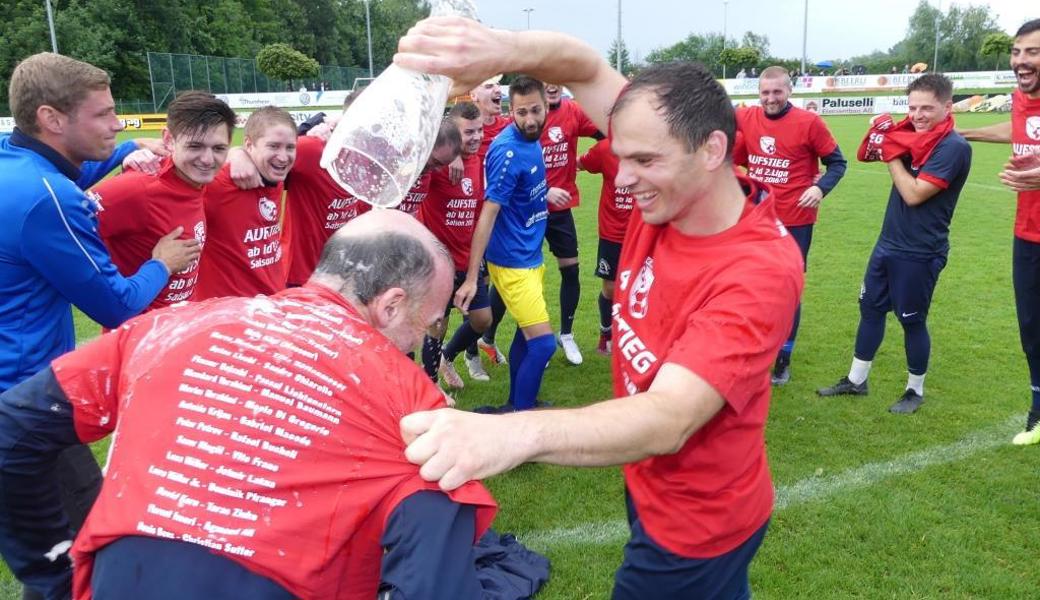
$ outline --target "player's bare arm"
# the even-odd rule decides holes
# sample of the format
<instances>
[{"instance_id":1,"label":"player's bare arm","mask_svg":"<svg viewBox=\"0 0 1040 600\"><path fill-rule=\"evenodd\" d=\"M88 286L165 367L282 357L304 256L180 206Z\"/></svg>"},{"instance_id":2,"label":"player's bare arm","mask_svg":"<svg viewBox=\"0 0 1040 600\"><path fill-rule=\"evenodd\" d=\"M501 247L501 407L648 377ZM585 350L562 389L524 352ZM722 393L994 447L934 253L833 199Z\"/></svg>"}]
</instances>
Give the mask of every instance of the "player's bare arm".
<instances>
[{"instance_id":1,"label":"player's bare arm","mask_svg":"<svg viewBox=\"0 0 1040 600\"><path fill-rule=\"evenodd\" d=\"M503 72L523 72L544 81L558 82L568 87L591 120L603 131L607 130L607 115L615 99L626 83L625 78L614 70L596 50L578 39L557 33L531 31L513 32L489 28L475 21L454 17L432 17L419 22L401 39L394 60L400 66L423 72L439 73L450 76L456 83L455 92L464 94L493 75Z\"/></svg>"},{"instance_id":2,"label":"player's bare arm","mask_svg":"<svg viewBox=\"0 0 1040 600\"><path fill-rule=\"evenodd\" d=\"M666 363L661 368L647 392L569 410L530 411L501 416L483 415L446 409L411 414L401 420L402 435L409 444L405 454L412 463L423 465L419 473L428 481L439 481L442 489L451 490L472 479L482 479L511 469L527 461L574 466L606 466L633 462L652 456L672 454L681 449L688 439L723 408L725 401L705 380L686 368L673 363Z\"/></svg>"},{"instance_id":3,"label":"player's bare arm","mask_svg":"<svg viewBox=\"0 0 1040 600\"><path fill-rule=\"evenodd\" d=\"M896 159L887 163L890 174L897 190L904 201L909 206L916 206L925 202L940 192L941 188L919 178L914 178L905 167L900 159Z\"/></svg>"},{"instance_id":4,"label":"player's bare arm","mask_svg":"<svg viewBox=\"0 0 1040 600\"><path fill-rule=\"evenodd\" d=\"M956 129L956 131L969 141L973 141L997 143L1011 143L1012 126L1010 121L1004 122L984 127L965 129Z\"/></svg>"},{"instance_id":5,"label":"player's bare arm","mask_svg":"<svg viewBox=\"0 0 1040 600\"><path fill-rule=\"evenodd\" d=\"M455 304L464 314L468 314L469 305L475 294L481 263L488 244L495 220L501 207L497 203L490 201L485 201L479 218L473 234L466 279L457 291L454 300Z\"/></svg>"}]
</instances>

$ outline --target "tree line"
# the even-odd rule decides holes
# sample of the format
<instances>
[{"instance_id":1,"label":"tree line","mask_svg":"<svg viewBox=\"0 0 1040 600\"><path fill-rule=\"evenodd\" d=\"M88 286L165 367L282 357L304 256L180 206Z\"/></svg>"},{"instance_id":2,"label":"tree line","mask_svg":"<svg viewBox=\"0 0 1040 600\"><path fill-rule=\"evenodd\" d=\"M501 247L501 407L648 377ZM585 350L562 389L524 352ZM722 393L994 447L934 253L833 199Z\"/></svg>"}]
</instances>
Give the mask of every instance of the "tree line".
<instances>
[{"instance_id":1,"label":"tree line","mask_svg":"<svg viewBox=\"0 0 1040 600\"><path fill-rule=\"evenodd\" d=\"M147 51L252 58L265 46L282 42L324 65L366 67L368 63L365 0L75 0L51 0L59 52L95 64L113 75L113 96L124 99L151 98L147 58ZM7 91L10 74L19 60L34 53L51 50L44 0L5 0L5 16L0 22L0 111L7 115ZM421 0L374 0L370 3L373 63L377 72L390 63L399 38L417 21L429 14L429 4Z\"/></svg>"}]
</instances>

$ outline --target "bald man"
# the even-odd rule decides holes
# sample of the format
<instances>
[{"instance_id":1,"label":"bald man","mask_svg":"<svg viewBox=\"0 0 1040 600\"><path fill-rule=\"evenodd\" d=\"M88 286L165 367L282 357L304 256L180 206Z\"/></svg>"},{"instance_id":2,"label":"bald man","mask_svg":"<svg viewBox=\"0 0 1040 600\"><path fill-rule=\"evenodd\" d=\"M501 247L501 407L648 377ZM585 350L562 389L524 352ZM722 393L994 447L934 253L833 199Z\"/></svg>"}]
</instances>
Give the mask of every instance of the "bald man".
<instances>
[{"instance_id":1,"label":"bald man","mask_svg":"<svg viewBox=\"0 0 1040 600\"><path fill-rule=\"evenodd\" d=\"M396 422L408 412L445 407L444 396L404 353L416 347L425 330L441 318L452 288L453 265L445 248L413 218L398 211L375 211L347 223L327 243L315 273L304 286L267 297L217 299L153 312L52 363L51 367L0 397L0 530L0 551L18 578L52 598L67 595L72 581L75 597L120 598L372 598L387 591L389 598L479 598L483 596L470 555L473 542L492 521L496 505L487 490L475 483L445 494L419 476L418 467L406 462ZM46 459L68 445L92 442L114 432L119 440L109 459L105 485L74 545Z\"/></svg>"}]
</instances>

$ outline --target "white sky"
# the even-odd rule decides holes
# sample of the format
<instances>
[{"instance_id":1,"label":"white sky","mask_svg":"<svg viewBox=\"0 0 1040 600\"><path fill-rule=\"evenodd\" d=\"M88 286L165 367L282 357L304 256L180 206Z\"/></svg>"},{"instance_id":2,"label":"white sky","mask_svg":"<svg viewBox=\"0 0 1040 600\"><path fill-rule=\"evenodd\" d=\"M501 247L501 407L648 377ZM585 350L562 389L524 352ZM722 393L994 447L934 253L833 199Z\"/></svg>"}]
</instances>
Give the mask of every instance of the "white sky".
<instances>
[{"instance_id":1,"label":"white sky","mask_svg":"<svg viewBox=\"0 0 1040 600\"><path fill-rule=\"evenodd\" d=\"M722 32L725 11L727 37L739 40L747 30L769 36L771 54L780 57L800 58L802 53L804 2L800 0L729 0L725 10L722 0L622 0L622 34L632 58L640 61L653 49L674 44L692 33ZM872 0L860 1L808 0L808 26L807 55L811 61L841 59L889 48L905 37L908 20L917 5L917 0ZM522 9L531 8L530 28L562 31L583 39L606 54L616 36L618 0L520 0L513 2L498 0L476 0L481 20L493 27L518 30L527 28L528 14ZM997 17L998 25L1011 35L1026 20L1040 17L1040 3L1033 0L991 0L985 3ZM944 13L951 3L946 0L940 4ZM956 1L963 8L972 2Z\"/></svg>"}]
</instances>

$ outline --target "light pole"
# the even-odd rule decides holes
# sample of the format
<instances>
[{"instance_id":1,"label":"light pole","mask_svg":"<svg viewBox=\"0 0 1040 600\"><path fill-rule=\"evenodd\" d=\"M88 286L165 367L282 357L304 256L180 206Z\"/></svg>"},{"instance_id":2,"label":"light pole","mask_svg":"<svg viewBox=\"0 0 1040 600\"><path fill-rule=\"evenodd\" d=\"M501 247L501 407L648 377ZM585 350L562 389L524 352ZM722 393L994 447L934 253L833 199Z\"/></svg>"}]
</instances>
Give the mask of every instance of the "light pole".
<instances>
[{"instance_id":1,"label":"light pole","mask_svg":"<svg viewBox=\"0 0 1040 600\"><path fill-rule=\"evenodd\" d=\"M52 47L52 51L56 54L58 53L58 48L55 31L52 8L50 0L45 0L45 3L49 29Z\"/></svg>"},{"instance_id":2,"label":"light pole","mask_svg":"<svg viewBox=\"0 0 1040 600\"><path fill-rule=\"evenodd\" d=\"M940 35L939 28L941 13L941 0L938 0L938 6L934 25L935 29L935 34L934 55L933 59L932 72L938 72L938 61L939 43Z\"/></svg>"},{"instance_id":3,"label":"light pole","mask_svg":"<svg viewBox=\"0 0 1040 600\"><path fill-rule=\"evenodd\" d=\"M727 28L728 4L728 0L723 0L724 12L724 22L723 31L722 48L723 52L726 48ZM726 64L723 60L723 79L726 79Z\"/></svg>"},{"instance_id":4,"label":"light pole","mask_svg":"<svg viewBox=\"0 0 1040 600\"><path fill-rule=\"evenodd\" d=\"M370 0L365 0L366 31L367 35L367 48L370 78L374 78L371 28L370 5Z\"/></svg>"},{"instance_id":5,"label":"light pole","mask_svg":"<svg viewBox=\"0 0 1040 600\"><path fill-rule=\"evenodd\" d=\"M530 30L530 25L531 13L536 9L532 8L525 8L521 11L526 13L526 18L527 30Z\"/></svg>"},{"instance_id":6,"label":"light pole","mask_svg":"<svg viewBox=\"0 0 1040 600\"><path fill-rule=\"evenodd\" d=\"M807 35L808 13L808 0L804 0L803 32L803 48L800 72L803 76L805 74L807 58Z\"/></svg>"},{"instance_id":7,"label":"light pole","mask_svg":"<svg viewBox=\"0 0 1040 600\"><path fill-rule=\"evenodd\" d=\"M616 56L616 69L619 73L623 73L622 68L622 0L618 0L617 29Z\"/></svg>"}]
</instances>

